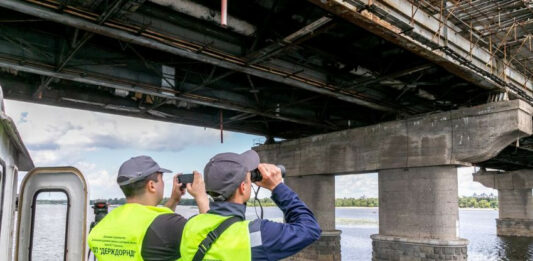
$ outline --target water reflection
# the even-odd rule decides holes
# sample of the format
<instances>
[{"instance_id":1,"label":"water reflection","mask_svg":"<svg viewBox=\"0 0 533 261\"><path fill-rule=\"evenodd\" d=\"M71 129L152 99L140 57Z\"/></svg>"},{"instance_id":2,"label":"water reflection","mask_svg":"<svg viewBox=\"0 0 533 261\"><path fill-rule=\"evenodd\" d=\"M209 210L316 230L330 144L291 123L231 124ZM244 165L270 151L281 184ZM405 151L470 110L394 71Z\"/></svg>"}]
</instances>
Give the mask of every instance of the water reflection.
<instances>
[{"instance_id":1,"label":"water reflection","mask_svg":"<svg viewBox=\"0 0 533 261\"><path fill-rule=\"evenodd\" d=\"M460 221L460 237L469 239L468 254L468 261L520 261L533 260L533 239L525 238L500 237L496 236L496 224L495 220L498 216L498 212L494 210L461 210L459 211ZM336 228L342 230L341 238L342 260L372 260L372 242L369 235L378 233L378 220L379 212L377 208L336 208ZM264 218L281 221L283 216L278 208L268 207L264 209ZM187 217L197 214L197 208L178 205L177 212ZM63 206L47 206L48 211L42 211L40 215L55 215ZM257 217L253 208L248 208L246 213L247 219L253 219ZM46 231L58 231L54 227L60 223L53 222L44 227ZM42 257L53 256L54 253L48 253L40 252L36 260L46 260ZM88 220L92 221L94 217L91 210Z\"/></svg>"},{"instance_id":2,"label":"water reflection","mask_svg":"<svg viewBox=\"0 0 533 261\"><path fill-rule=\"evenodd\" d=\"M65 250L65 235L67 211L67 198L64 192L43 192L38 194L38 196L34 205L35 212L33 228L33 234L31 260L38 261L53 261L64 260ZM50 204L50 201L55 201L55 204Z\"/></svg>"},{"instance_id":3,"label":"water reflection","mask_svg":"<svg viewBox=\"0 0 533 261\"><path fill-rule=\"evenodd\" d=\"M498 260L506 261L525 260L533 260L533 238L517 237L498 237L497 244L498 248L497 250Z\"/></svg>"}]
</instances>

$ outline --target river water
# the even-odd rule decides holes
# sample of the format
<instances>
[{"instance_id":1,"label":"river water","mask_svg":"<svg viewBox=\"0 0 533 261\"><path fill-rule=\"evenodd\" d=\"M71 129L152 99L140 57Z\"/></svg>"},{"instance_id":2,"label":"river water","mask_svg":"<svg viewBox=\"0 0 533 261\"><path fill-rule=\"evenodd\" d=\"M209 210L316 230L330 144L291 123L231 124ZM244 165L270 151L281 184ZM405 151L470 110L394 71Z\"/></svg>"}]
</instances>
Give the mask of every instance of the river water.
<instances>
[{"instance_id":1,"label":"river water","mask_svg":"<svg viewBox=\"0 0 533 261\"><path fill-rule=\"evenodd\" d=\"M496 225L495 220L499 213L495 210L461 210L459 211L460 219L460 236L469 240L468 252L469 260L480 261L502 260L509 261L533 260L533 239L500 237L496 236ZM342 230L341 238L342 260L371 260L372 250L372 242L369 235L378 233L378 208L336 208L336 219L337 229ZM33 249L32 260L37 261L53 261L62 260L66 205L39 205L36 223L35 240ZM268 206L264 211L264 217L281 222L283 213L277 208ZM179 206L177 212L186 217L197 214L197 209L193 207ZM253 208L247 208L247 218L252 219L257 216ZM92 221L95 217L91 214L87 220Z\"/></svg>"}]
</instances>

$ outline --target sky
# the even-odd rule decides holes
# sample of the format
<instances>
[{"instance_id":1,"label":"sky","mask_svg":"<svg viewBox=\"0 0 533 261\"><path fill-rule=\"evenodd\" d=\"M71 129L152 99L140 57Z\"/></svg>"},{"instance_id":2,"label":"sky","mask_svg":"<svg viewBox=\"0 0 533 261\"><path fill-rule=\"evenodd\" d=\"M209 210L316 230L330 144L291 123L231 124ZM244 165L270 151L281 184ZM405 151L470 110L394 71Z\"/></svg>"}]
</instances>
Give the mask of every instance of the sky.
<instances>
[{"instance_id":1,"label":"sky","mask_svg":"<svg viewBox=\"0 0 533 261\"><path fill-rule=\"evenodd\" d=\"M100 113L9 100L5 100L6 113L13 119L32 158L36 167L55 166L74 166L83 173L89 185L90 199L122 198L123 194L116 183L116 176L118 169L123 162L134 156L143 155L151 156L161 167L169 169L177 173L191 173L194 169L202 172L206 162L217 153L226 152L242 153L257 144L264 141L264 137L232 132L224 131L224 143L220 144L220 131L213 129ZM377 173L335 176L336 186L335 198L350 197L378 197ZM487 188L473 181L472 174L474 168L458 168L459 196L486 193L498 194L496 190ZM165 174L164 178L165 184L165 197L170 195L172 174ZM259 197L261 198L271 196L264 190ZM24 173L20 173L19 182L23 179Z\"/></svg>"}]
</instances>

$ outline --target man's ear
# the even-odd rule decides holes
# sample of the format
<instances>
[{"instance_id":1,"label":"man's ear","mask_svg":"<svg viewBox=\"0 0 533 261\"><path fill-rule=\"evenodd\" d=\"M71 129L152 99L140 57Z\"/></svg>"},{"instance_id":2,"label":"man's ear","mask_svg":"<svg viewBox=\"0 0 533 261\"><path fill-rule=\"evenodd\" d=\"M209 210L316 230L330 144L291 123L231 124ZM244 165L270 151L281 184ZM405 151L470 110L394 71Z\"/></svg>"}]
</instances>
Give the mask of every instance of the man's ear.
<instances>
[{"instance_id":1,"label":"man's ear","mask_svg":"<svg viewBox=\"0 0 533 261\"><path fill-rule=\"evenodd\" d=\"M239 191L241 194L245 194L246 188L246 186L245 182L241 182L240 186L239 187Z\"/></svg>"},{"instance_id":2,"label":"man's ear","mask_svg":"<svg viewBox=\"0 0 533 261\"><path fill-rule=\"evenodd\" d=\"M153 180L149 180L146 185L147 192L148 191L154 193L156 190L155 182Z\"/></svg>"}]
</instances>

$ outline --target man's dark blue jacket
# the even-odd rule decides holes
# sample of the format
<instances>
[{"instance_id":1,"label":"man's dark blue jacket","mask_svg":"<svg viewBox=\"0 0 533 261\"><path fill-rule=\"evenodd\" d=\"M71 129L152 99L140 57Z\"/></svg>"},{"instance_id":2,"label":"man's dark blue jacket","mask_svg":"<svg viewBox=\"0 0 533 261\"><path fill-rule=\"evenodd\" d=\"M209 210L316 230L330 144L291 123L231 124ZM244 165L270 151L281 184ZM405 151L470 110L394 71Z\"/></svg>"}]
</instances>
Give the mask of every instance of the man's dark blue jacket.
<instances>
[{"instance_id":1,"label":"man's dark blue jacket","mask_svg":"<svg viewBox=\"0 0 533 261\"><path fill-rule=\"evenodd\" d=\"M311 211L287 185L280 183L272 192L271 198L283 212L285 223L280 223L262 219L257 219L249 222L250 239L252 251L252 260L279 260L295 254L310 244L319 239L321 234L321 230L316 219ZM227 202L211 202L209 213L225 216L238 216L245 219L246 205Z\"/></svg>"}]
</instances>

